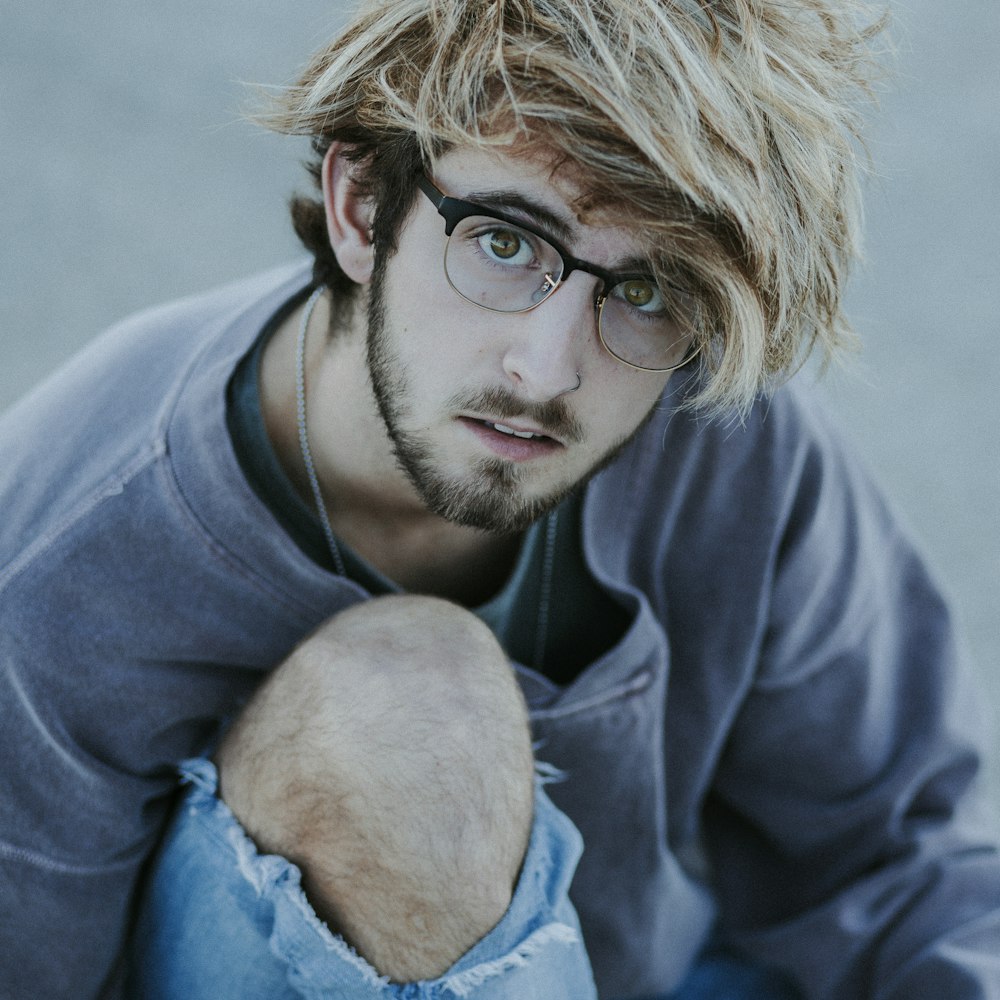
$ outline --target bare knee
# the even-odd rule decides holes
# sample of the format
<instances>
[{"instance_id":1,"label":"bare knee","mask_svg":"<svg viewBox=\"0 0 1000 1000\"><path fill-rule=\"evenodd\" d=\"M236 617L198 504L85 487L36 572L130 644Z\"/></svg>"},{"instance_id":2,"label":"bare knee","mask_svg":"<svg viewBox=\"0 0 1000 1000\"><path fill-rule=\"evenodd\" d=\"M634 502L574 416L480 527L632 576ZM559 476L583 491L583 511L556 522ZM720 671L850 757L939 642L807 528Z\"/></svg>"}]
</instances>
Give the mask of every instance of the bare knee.
<instances>
[{"instance_id":1,"label":"bare knee","mask_svg":"<svg viewBox=\"0 0 1000 1000\"><path fill-rule=\"evenodd\" d=\"M426 978L439 974L499 920L508 905L527 842L533 801L533 766L526 710L512 670L490 631L469 613L442 600L393 596L357 605L324 624L270 677L223 742L218 755L222 795L262 849L283 854L302 867L306 889L317 911L384 973L398 979Z\"/></svg>"}]
</instances>

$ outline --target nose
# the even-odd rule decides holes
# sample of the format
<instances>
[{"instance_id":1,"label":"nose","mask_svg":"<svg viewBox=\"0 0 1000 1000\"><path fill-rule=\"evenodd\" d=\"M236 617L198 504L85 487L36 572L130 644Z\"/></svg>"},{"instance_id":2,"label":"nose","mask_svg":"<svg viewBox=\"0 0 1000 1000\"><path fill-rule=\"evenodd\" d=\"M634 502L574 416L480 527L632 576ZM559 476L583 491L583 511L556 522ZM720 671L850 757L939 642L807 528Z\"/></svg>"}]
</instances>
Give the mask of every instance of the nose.
<instances>
[{"instance_id":1,"label":"nose","mask_svg":"<svg viewBox=\"0 0 1000 1000\"><path fill-rule=\"evenodd\" d=\"M581 368L586 354L597 341L595 301L596 290L594 277L579 271L573 274L534 309L526 313L510 315L510 322L518 331L512 336L503 360L504 371L510 380L516 384L519 394L534 401L547 401L572 391L579 386Z\"/></svg>"}]
</instances>

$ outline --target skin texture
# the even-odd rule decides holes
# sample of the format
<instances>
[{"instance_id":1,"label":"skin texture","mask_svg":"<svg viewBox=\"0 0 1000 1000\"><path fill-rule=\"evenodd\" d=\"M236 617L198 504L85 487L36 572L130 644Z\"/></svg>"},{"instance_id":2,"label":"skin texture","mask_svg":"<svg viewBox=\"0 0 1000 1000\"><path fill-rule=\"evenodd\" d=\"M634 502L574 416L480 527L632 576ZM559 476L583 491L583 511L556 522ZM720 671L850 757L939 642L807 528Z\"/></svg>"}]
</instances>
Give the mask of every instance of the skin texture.
<instances>
[{"instance_id":1,"label":"skin texture","mask_svg":"<svg viewBox=\"0 0 1000 1000\"><path fill-rule=\"evenodd\" d=\"M261 850L283 854L302 868L304 887L316 913L384 974L402 982L437 977L499 921L510 902L530 831L533 799L533 763L526 707L507 659L486 626L458 606L433 598L396 596L367 601L331 619L274 671L225 738L217 754L221 794Z\"/></svg>"}]
</instances>

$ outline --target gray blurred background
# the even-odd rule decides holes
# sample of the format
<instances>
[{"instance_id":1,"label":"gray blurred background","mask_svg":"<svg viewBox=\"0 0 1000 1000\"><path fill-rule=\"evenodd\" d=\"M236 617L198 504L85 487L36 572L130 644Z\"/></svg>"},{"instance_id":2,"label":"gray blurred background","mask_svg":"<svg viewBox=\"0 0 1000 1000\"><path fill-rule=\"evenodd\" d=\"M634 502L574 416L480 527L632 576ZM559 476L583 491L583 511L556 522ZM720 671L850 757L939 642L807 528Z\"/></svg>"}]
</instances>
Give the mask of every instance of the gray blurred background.
<instances>
[{"instance_id":1,"label":"gray blurred background","mask_svg":"<svg viewBox=\"0 0 1000 1000\"><path fill-rule=\"evenodd\" d=\"M0 0L0 410L108 324L133 310L246 274L300 252L286 220L286 196L305 183L298 162L306 153L305 141L272 136L240 120L254 98L244 83L284 84L345 17L342 3L307 0L283 4L182 0L161 4ZM1000 516L1000 439L996 427L1000 359L1000 4L996 0L907 0L893 4L898 53L896 75L871 134L877 175L868 186L868 262L854 282L849 308L866 347L851 369L828 376L822 386L905 522L910 525L957 609L994 712L1000 704ZM1000 791L1000 766L991 777Z\"/></svg>"}]
</instances>

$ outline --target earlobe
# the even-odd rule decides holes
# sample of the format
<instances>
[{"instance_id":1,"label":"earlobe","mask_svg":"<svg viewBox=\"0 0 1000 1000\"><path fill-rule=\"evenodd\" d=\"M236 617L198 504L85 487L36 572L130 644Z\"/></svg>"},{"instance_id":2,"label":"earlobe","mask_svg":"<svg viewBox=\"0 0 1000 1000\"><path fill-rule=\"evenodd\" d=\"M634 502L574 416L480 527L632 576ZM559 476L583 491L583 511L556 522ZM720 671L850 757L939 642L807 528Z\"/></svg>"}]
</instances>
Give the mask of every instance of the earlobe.
<instances>
[{"instance_id":1,"label":"earlobe","mask_svg":"<svg viewBox=\"0 0 1000 1000\"><path fill-rule=\"evenodd\" d=\"M353 177L354 166L344 155L344 144L333 143L324 158L322 169L322 187L329 240L340 267L349 278L359 284L367 284L371 280L374 256L370 232L371 204L360 195Z\"/></svg>"}]
</instances>

